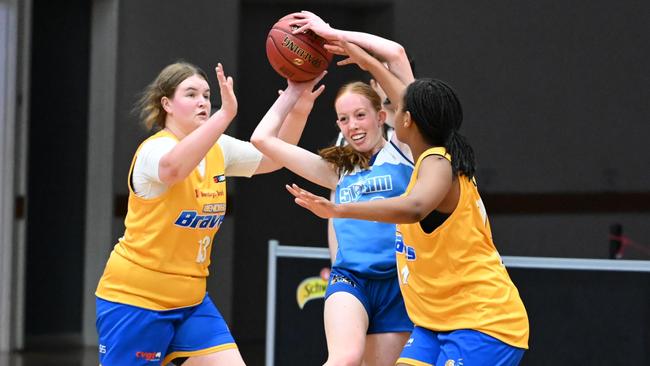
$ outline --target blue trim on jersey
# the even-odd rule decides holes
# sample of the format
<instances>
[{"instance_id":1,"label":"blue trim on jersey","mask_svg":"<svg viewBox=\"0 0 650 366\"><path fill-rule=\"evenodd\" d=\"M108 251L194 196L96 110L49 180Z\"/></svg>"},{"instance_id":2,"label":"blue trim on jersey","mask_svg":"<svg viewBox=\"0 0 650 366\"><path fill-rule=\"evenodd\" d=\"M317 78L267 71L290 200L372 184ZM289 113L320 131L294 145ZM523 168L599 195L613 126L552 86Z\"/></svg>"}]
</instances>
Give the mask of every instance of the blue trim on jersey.
<instances>
[{"instance_id":1,"label":"blue trim on jersey","mask_svg":"<svg viewBox=\"0 0 650 366\"><path fill-rule=\"evenodd\" d=\"M398 146L391 141L388 141L402 157L405 160L414 166L415 164L412 160L407 157L399 148Z\"/></svg>"},{"instance_id":2,"label":"blue trim on jersey","mask_svg":"<svg viewBox=\"0 0 650 366\"><path fill-rule=\"evenodd\" d=\"M385 278L395 275L396 271L394 250L396 226L395 224L345 218L337 218L333 220L338 245L338 250L334 266L354 272L368 278ZM370 168L366 170L356 170L342 176L337 186L335 196L335 203L340 204L355 202L362 202L399 196L404 193L409 182L413 169L413 165L393 143L388 143L372 158Z\"/></svg>"}]
</instances>

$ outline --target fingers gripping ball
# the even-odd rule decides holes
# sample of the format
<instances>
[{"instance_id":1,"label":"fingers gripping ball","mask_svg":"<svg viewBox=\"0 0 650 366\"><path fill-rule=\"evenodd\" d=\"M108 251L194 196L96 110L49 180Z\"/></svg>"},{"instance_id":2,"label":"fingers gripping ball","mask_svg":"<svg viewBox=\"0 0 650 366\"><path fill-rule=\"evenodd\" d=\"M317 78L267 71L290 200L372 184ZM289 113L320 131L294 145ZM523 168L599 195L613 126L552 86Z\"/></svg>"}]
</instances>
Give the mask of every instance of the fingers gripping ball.
<instances>
[{"instance_id":1,"label":"fingers gripping ball","mask_svg":"<svg viewBox=\"0 0 650 366\"><path fill-rule=\"evenodd\" d=\"M267 37L266 46L266 52L268 60L275 71L282 76L293 81L303 81L312 80L328 67L332 59L333 55L327 51L324 47L325 40L311 31L293 35L292 31L298 27L289 25L293 18L289 17L284 17L274 24Z\"/></svg>"}]
</instances>

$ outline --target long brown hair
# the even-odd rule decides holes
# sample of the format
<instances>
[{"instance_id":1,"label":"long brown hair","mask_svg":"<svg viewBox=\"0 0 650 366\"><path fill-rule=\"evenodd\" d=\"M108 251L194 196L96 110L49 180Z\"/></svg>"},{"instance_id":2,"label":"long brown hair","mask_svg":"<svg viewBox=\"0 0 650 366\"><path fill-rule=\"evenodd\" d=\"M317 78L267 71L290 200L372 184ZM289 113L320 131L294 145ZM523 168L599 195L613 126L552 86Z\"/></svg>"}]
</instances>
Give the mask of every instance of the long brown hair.
<instances>
[{"instance_id":1,"label":"long brown hair","mask_svg":"<svg viewBox=\"0 0 650 366\"><path fill-rule=\"evenodd\" d=\"M339 175L351 172L357 167L364 169L368 169L371 155L355 150L351 145L339 146L334 145L320 150L317 152L323 159L335 166ZM351 93L358 94L368 99L376 112L381 111L381 99L377 93L373 90L371 86L363 82L357 81L343 85L336 94L335 103L344 93Z\"/></svg>"},{"instance_id":2,"label":"long brown hair","mask_svg":"<svg viewBox=\"0 0 650 366\"><path fill-rule=\"evenodd\" d=\"M186 79L194 75L198 75L207 81L207 76L203 70L196 66L187 62L179 61L165 67L153 81L146 87L133 110L139 112L140 119L145 126L151 130L154 126L160 129L165 128L166 113L162 106L161 100L163 97L172 98L178 85Z\"/></svg>"}]
</instances>

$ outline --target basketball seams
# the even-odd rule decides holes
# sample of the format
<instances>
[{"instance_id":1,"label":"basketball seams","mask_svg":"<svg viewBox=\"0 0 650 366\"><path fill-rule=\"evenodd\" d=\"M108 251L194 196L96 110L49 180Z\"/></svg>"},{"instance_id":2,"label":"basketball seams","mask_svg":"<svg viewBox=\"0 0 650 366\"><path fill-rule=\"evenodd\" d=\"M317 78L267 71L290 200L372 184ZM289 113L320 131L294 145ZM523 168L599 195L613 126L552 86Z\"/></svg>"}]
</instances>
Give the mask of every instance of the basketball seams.
<instances>
[{"instance_id":1,"label":"basketball seams","mask_svg":"<svg viewBox=\"0 0 650 366\"><path fill-rule=\"evenodd\" d=\"M310 80L318 76L321 72L327 68L333 57L333 55L325 50L323 46L324 42L318 42L318 36L314 34L302 34L296 35L292 33L293 29L288 24L292 18L283 19L282 19L272 26L267 37L267 57L273 69L281 75L295 81L303 81ZM299 60L303 63L299 65L293 61Z\"/></svg>"},{"instance_id":2,"label":"basketball seams","mask_svg":"<svg viewBox=\"0 0 650 366\"><path fill-rule=\"evenodd\" d=\"M310 49L317 53L325 60L331 62L333 55L324 49L323 45L325 42L321 43L314 39L314 36L306 35L306 39L297 36L292 33L294 31L290 27L286 28L279 26L285 24L280 24L276 23L272 29L279 30L284 34L293 36L293 38L302 42L305 44L309 45ZM324 53L320 50L323 49Z\"/></svg>"},{"instance_id":3,"label":"basketball seams","mask_svg":"<svg viewBox=\"0 0 650 366\"><path fill-rule=\"evenodd\" d=\"M284 58L291 62L291 59L287 59L287 55L295 55L281 44L288 35L291 41L291 42L303 50L317 57L320 57L323 62L328 64L330 60L322 55L319 51L310 44L292 34L276 29L271 30L273 36L271 36L278 51L283 54ZM322 69L313 66L307 61L305 61L305 68L292 63L297 68L302 71L312 74L319 75ZM277 36L277 42L275 41Z\"/></svg>"},{"instance_id":4,"label":"basketball seams","mask_svg":"<svg viewBox=\"0 0 650 366\"><path fill-rule=\"evenodd\" d=\"M269 36L268 38L271 42L272 47L275 49L275 57L280 57L286 61L281 63L276 61L270 63L274 70L283 76L288 78L292 78L297 73L293 71L291 75L286 75L282 68L287 68L287 66L291 66L291 68L296 69L300 71L305 71L296 67L285 55L278 47L273 37ZM304 81L300 80L296 79L296 81ZM311 75L311 73L307 73Z\"/></svg>"}]
</instances>

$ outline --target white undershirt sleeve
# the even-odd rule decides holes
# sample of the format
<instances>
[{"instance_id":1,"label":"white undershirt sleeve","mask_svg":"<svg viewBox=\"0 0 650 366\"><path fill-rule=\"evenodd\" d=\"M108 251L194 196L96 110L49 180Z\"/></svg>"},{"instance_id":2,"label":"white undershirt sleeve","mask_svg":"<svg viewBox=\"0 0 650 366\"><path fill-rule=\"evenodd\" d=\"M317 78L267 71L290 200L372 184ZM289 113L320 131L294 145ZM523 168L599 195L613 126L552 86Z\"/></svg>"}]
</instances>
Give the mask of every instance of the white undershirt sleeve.
<instances>
[{"instance_id":1,"label":"white undershirt sleeve","mask_svg":"<svg viewBox=\"0 0 650 366\"><path fill-rule=\"evenodd\" d=\"M140 149L134 165L132 176L133 189L137 196L145 198L154 198L159 196L167 190L167 185L161 182L158 171L160 159L166 154L173 149L177 143L174 139L167 137L162 137L156 139L150 140L144 143Z\"/></svg>"},{"instance_id":2,"label":"white undershirt sleeve","mask_svg":"<svg viewBox=\"0 0 650 366\"><path fill-rule=\"evenodd\" d=\"M223 151L225 166L225 175L228 176L251 177L256 171L264 155L249 142L240 140L224 134L217 141Z\"/></svg>"}]
</instances>

